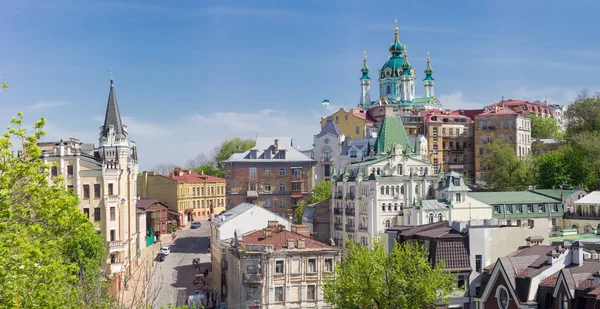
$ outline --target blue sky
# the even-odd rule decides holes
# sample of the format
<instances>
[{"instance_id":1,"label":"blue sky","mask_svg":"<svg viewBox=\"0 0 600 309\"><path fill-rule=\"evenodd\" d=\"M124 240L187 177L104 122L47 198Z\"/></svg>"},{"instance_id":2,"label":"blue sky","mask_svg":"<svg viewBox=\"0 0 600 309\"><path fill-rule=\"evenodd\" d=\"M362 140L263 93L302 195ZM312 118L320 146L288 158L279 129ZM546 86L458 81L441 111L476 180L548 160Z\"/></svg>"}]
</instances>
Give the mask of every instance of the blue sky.
<instances>
[{"instance_id":1,"label":"blue sky","mask_svg":"<svg viewBox=\"0 0 600 309\"><path fill-rule=\"evenodd\" d=\"M436 81L436 95L447 108L475 108L498 101L502 98L546 99L553 103L568 104L580 90L600 91L596 73L600 71L600 42L597 38L599 2L593 1L259 1L205 1L21 0L2 1L0 13L0 75L10 88L0 93L0 122L5 123L18 111L23 111L28 122L44 116L48 121L46 140L74 137L96 143L108 95L109 81L108 70L112 67L120 109L131 136L138 144L141 168L148 169L159 163L181 164L201 152L208 152L224 138L288 135L303 149L310 147L313 135L319 132L319 118L340 107L353 108L358 101L363 50L367 50L372 78L389 56L387 48L393 40L394 18L399 19L400 39L407 47L410 59L421 81L428 50L431 54ZM333 104L327 109L319 104L326 97Z\"/></svg>"}]
</instances>

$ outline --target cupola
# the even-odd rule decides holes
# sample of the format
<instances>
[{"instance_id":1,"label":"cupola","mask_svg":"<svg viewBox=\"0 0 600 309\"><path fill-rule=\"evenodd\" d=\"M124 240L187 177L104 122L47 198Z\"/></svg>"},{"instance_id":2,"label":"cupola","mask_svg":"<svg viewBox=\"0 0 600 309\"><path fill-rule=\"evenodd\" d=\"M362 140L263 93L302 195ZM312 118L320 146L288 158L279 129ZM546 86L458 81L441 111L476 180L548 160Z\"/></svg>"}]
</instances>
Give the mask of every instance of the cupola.
<instances>
[{"instance_id":1,"label":"cupola","mask_svg":"<svg viewBox=\"0 0 600 309\"><path fill-rule=\"evenodd\" d=\"M398 27L395 28L394 42L390 45L389 50L392 55L397 57L402 55L403 54L405 50L405 46L399 41Z\"/></svg>"},{"instance_id":2,"label":"cupola","mask_svg":"<svg viewBox=\"0 0 600 309\"><path fill-rule=\"evenodd\" d=\"M369 75L368 77L369 69L367 63L367 55L365 50L364 53L363 66L361 70L362 74L361 80L362 79L370 79Z\"/></svg>"},{"instance_id":3,"label":"cupola","mask_svg":"<svg viewBox=\"0 0 600 309\"><path fill-rule=\"evenodd\" d=\"M424 79L425 80L434 80L434 78L432 76L432 75L434 71L431 66L431 63L429 54L428 52L427 65L427 66L424 72L426 75Z\"/></svg>"}]
</instances>

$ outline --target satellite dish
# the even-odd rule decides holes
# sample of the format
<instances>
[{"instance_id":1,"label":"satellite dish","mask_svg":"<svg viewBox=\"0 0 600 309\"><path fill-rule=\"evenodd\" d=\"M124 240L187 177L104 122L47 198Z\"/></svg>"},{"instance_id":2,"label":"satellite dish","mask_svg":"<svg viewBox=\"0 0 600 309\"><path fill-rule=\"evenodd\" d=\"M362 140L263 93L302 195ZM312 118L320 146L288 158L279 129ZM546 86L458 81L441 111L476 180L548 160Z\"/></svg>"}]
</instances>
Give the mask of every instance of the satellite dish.
<instances>
[{"instance_id":1,"label":"satellite dish","mask_svg":"<svg viewBox=\"0 0 600 309\"><path fill-rule=\"evenodd\" d=\"M322 102L322 105L325 106L329 106L330 104L329 100L328 99L324 99Z\"/></svg>"}]
</instances>

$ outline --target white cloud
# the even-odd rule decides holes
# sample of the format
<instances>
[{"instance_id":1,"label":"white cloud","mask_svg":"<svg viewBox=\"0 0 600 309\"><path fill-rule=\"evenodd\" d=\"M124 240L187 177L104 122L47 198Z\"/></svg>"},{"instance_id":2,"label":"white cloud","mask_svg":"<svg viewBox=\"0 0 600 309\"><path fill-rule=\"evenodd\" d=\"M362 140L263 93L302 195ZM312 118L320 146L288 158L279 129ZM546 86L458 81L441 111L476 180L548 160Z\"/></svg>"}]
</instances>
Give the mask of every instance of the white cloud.
<instances>
[{"instance_id":1,"label":"white cloud","mask_svg":"<svg viewBox=\"0 0 600 309\"><path fill-rule=\"evenodd\" d=\"M480 103L471 101L465 98L462 91L458 91L448 94L442 95L438 97L442 105L446 109L450 109L454 110L461 109L481 109L485 104Z\"/></svg>"},{"instance_id":2,"label":"white cloud","mask_svg":"<svg viewBox=\"0 0 600 309\"><path fill-rule=\"evenodd\" d=\"M43 101L28 106L29 108L34 109L38 109L49 108L67 105L71 103L67 102L61 101Z\"/></svg>"}]
</instances>

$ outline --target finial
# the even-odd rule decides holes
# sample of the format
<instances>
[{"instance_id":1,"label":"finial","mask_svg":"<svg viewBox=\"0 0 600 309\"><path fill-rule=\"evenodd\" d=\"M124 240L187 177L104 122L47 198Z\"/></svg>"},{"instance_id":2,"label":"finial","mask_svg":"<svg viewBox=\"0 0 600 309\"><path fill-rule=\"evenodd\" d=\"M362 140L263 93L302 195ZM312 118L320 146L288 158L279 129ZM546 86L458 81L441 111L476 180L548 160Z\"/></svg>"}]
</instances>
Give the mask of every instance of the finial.
<instances>
[{"instance_id":1,"label":"finial","mask_svg":"<svg viewBox=\"0 0 600 309\"><path fill-rule=\"evenodd\" d=\"M394 21L395 23L395 28L397 32L398 29L398 23L397 16Z\"/></svg>"},{"instance_id":2,"label":"finial","mask_svg":"<svg viewBox=\"0 0 600 309\"><path fill-rule=\"evenodd\" d=\"M108 72L110 76L110 78L111 88L113 85L113 78L112 67Z\"/></svg>"},{"instance_id":3,"label":"finial","mask_svg":"<svg viewBox=\"0 0 600 309\"><path fill-rule=\"evenodd\" d=\"M367 53L365 49L364 51L364 58L365 62L367 58Z\"/></svg>"},{"instance_id":4,"label":"finial","mask_svg":"<svg viewBox=\"0 0 600 309\"><path fill-rule=\"evenodd\" d=\"M427 52L428 56L428 63L430 60L430 52L429 51Z\"/></svg>"}]
</instances>

